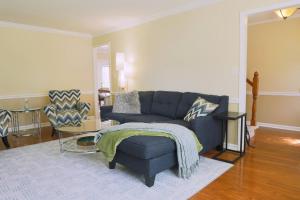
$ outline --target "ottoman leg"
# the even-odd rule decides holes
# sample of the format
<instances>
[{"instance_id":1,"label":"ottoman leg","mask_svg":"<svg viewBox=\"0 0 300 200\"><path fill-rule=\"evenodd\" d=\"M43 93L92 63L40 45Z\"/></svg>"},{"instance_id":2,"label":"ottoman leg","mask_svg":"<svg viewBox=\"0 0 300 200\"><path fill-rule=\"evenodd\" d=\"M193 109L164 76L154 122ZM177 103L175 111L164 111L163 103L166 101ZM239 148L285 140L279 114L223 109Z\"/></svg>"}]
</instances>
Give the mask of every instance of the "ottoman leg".
<instances>
[{"instance_id":1,"label":"ottoman leg","mask_svg":"<svg viewBox=\"0 0 300 200\"><path fill-rule=\"evenodd\" d=\"M148 187L152 187L154 185L155 179L155 175L151 177L147 175L144 175L145 179L145 183Z\"/></svg>"},{"instance_id":2,"label":"ottoman leg","mask_svg":"<svg viewBox=\"0 0 300 200\"><path fill-rule=\"evenodd\" d=\"M115 161L111 161L110 163L109 161L109 169L115 169L116 165L116 162Z\"/></svg>"},{"instance_id":3,"label":"ottoman leg","mask_svg":"<svg viewBox=\"0 0 300 200\"><path fill-rule=\"evenodd\" d=\"M10 148L9 141L8 143L7 135L6 137L2 137L2 140L4 144L7 149Z\"/></svg>"}]
</instances>

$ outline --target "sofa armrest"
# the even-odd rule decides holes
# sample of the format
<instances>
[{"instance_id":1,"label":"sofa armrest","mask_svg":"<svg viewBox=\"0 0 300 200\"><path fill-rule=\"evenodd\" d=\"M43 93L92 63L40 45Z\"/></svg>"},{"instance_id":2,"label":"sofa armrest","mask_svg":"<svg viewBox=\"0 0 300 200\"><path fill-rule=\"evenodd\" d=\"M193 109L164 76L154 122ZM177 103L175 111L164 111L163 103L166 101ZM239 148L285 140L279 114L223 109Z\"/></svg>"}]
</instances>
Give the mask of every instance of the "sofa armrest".
<instances>
[{"instance_id":1,"label":"sofa armrest","mask_svg":"<svg viewBox=\"0 0 300 200\"><path fill-rule=\"evenodd\" d=\"M57 116L57 106L54 104L48 104L48 105L44 107L44 112L48 118L48 119L52 125L52 126L56 127L57 125L56 114Z\"/></svg>"},{"instance_id":2,"label":"sofa armrest","mask_svg":"<svg viewBox=\"0 0 300 200\"><path fill-rule=\"evenodd\" d=\"M77 104L77 108L81 117L82 120L87 119L88 113L89 112L91 107L89 103L83 102L78 102Z\"/></svg>"},{"instance_id":3,"label":"sofa armrest","mask_svg":"<svg viewBox=\"0 0 300 200\"><path fill-rule=\"evenodd\" d=\"M101 119L102 121L107 120L107 114L112 113L113 107L112 105L108 106L101 106L100 109L100 113Z\"/></svg>"},{"instance_id":4,"label":"sofa armrest","mask_svg":"<svg viewBox=\"0 0 300 200\"><path fill-rule=\"evenodd\" d=\"M212 113L211 114L211 115L220 114L218 113L228 112L229 101L229 97L227 96L221 96L221 97L218 108Z\"/></svg>"},{"instance_id":5,"label":"sofa armrest","mask_svg":"<svg viewBox=\"0 0 300 200\"><path fill-rule=\"evenodd\" d=\"M197 138L198 138L200 143L203 145L203 149L200 153L204 153L217 147L222 144L222 122L219 120L215 119L212 115L207 115L209 116L199 117L191 121L191 124L192 128L196 134Z\"/></svg>"}]
</instances>

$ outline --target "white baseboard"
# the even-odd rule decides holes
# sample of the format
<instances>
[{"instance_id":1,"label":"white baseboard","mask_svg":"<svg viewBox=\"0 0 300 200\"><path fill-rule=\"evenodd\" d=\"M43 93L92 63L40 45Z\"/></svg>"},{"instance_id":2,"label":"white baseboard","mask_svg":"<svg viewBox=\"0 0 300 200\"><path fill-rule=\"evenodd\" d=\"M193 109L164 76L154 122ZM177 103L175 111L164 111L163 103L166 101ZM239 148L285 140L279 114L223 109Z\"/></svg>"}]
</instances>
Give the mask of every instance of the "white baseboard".
<instances>
[{"instance_id":1,"label":"white baseboard","mask_svg":"<svg viewBox=\"0 0 300 200\"><path fill-rule=\"evenodd\" d=\"M257 122L258 126L270 128L279 129L293 131L300 132L300 127L296 126L292 126L277 124L268 123L258 122L258 124Z\"/></svg>"},{"instance_id":2,"label":"white baseboard","mask_svg":"<svg viewBox=\"0 0 300 200\"><path fill-rule=\"evenodd\" d=\"M300 127L296 126L292 126L279 124L267 123L261 122L257 122L257 127L256 125L257 129L259 127L264 127L277 129L286 130L300 132ZM250 121L247 121L247 125L250 125Z\"/></svg>"},{"instance_id":3,"label":"white baseboard","mask_svg":"<svg viewBox=\"0 0 300 200\"><path fill-rule=\"evenodd\" d=\"M239 151L239 146L236 144L228 143L228 149L232 150Z\"/></svg>"},{"instance_id":4,"label":"white baseboard","mask_svg":"<svg viewBox=\"0 0 300 200\"><path fill-rule=\"evenodd\" d=\"M22 131L32 129L34 128L34 125L33 124L29 124L27 125L21 125L20 127L20 131ZM47 127L52 125L48 122L43 122L45 123L41 123L41 128L43 127ZM9 132L12 132L12 128L9 128Z\"/></svg>"}]
</instances>

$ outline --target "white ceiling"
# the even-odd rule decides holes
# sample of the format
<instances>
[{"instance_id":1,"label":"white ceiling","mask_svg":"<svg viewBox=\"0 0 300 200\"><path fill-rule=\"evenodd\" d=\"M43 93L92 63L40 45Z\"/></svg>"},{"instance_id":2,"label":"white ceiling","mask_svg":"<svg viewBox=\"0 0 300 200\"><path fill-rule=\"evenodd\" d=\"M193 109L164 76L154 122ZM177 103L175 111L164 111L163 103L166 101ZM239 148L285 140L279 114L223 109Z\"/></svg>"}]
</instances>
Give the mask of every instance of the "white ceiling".
<instances>
[{"instance_id":1,"label":"white ceiling","mask_svg":"<svg viewBox=\"0 0 300 200\"><path fill-rule=\"evenodd\" d=\"M250 25L253 24L268 22L279 20L284 20L278 16L275 12L276 11L267 11L269 12L264 12L250 16L249 17L248 21ZM300 17L300 9L298 9L294 15L289 18L295 18ZM300 7L300 6L294 6L296 7ZM287 21L289 19L288 17Z\"/></svg>"},{"instance_id":2,"label":"white ceiling","mask_svg":"<svg viewBox=\"0 0 300 200\"><path fill-rule=\"evenodd\" d=\"M5 21L37 26L59 29L64 30L91 34L92 35L99 35L135 25L147 21L192 9L210 3L214 3L221 0L0 0L0 21Z\"/></svg>"}]
</instances>

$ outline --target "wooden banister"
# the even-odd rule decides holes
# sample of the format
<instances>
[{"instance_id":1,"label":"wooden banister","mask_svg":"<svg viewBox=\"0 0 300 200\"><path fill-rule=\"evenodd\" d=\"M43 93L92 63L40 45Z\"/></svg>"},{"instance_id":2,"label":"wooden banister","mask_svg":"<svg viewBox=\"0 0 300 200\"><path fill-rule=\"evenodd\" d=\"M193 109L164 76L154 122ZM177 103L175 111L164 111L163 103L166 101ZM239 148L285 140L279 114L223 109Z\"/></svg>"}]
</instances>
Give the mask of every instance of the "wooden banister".
<instances>
[{"instance_id":1,"label":"wooden banister","mask_svg":"<svg viewBox=\"0 0 300 200\"><path fill-rule=\"evenodd\" d=\"M251 82L251 80L247 78L247 82L252 88L252 109L251 122L251 126L256 126L256 117L257 105L257 101L259 86L259 75L257 71L254 74L253 80Z\"/></svg>"}]
</instances>

